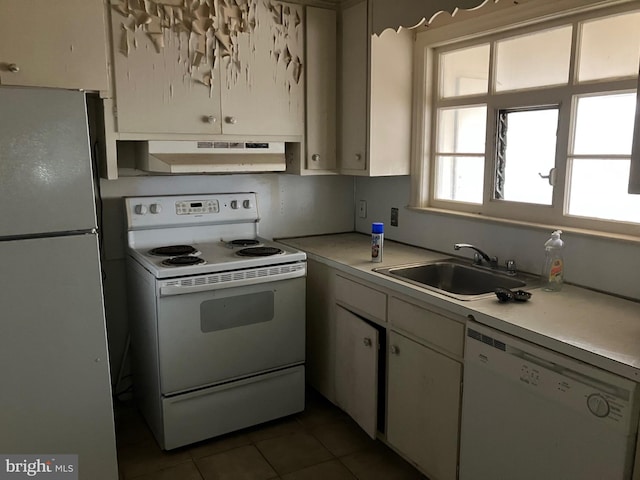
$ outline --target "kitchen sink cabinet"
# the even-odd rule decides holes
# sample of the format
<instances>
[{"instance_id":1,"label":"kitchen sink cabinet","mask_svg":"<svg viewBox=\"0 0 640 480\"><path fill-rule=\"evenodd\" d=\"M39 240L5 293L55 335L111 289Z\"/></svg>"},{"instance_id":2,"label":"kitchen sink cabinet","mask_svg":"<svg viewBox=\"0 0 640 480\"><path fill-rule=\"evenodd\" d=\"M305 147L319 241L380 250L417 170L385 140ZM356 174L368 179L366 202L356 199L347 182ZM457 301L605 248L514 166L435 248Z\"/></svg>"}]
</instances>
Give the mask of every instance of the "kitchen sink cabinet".
<instances>
[{"instance_id":1,"label":"kitchen sink cabinet","mask_svg":"<svg viewBox=\"0 0 640 480\"><path fill-rule=\"evenodd\" d=\"M378 382L378 364L379 334L377 329L359 317L338 305L336 309L336 347L335 374L336 404L352 417L370 437L375 438L377 430Z\"/></svg>"},{"instance_id":2,"label":"kitchen sink cabinet","mask_svg":"<svg viewBox=\"0 0 640 480\"><path fill-rule=\"evenodd\" d=\"M373 438L383 430L387 442L431 478L442 480L455 479L457 473L464 332L464 320L395 292L372 284L315 260L308 259L307 282L307 370L309 383L321 393L347 413ZM386 424L382 426L379 404L385 405ZM378 396L385 392L386 399Z\"/></svg>"},{"instance_id":3,"label":"kitchen sink cabinet","mask_svg":"<svg viewBox=\"0 0 640 480\"><path fill-rule=\"evenodd\" d=\"M387 384L387 416L386 435L388 443L416 464L430 478L441 480L456 480L462 372L463 364L392 331L389 335L388 377Z\"/></svg>"},{"instance_id":4,"label":"kitchen sink cabinet","mask_svg":"<svg viewBox=\"0 0 640 480\"><path fill-rule=\"evenodd\" d=\"M114 79L113 102L114 127L121 140L168 139L186 139L188 135L247 135L299 141L304 133L303 19L303 6L272 1L238 2L238 8L212 9L213 2L202 2L196 11L186 5L166 4L161 10L143 11L134 9L131 3L112 0L111 23ZM241 8L248 11L240 18Z\"/></svg>"},{"instance_id":5,"label":"kitchen sink cabinet","mask_svg":"<svg viewBox=\"0 0 640 480\"><path fill-rule=\"evenodd\" d=\"M0 85L32 86L101 91L108 89L106 28L103 0L31 0L3 0L0 4Z\"/></svg>"},{"instance_id":6,"label":"kitchen sink cabinet","mask_svg":"<svg viewBox=\"0 0 640 480\"><path fill-rule=\"evenodd\" d=\"M366 176L409 175L410 169L413 34L408 30L395 31L388 30L377 36L371 34L371 20L373 1L364 1L342 8L339 30L340 36L339 123L340 127L339 158L340 172L344 174Z\"/></svg>"}]
</instances>

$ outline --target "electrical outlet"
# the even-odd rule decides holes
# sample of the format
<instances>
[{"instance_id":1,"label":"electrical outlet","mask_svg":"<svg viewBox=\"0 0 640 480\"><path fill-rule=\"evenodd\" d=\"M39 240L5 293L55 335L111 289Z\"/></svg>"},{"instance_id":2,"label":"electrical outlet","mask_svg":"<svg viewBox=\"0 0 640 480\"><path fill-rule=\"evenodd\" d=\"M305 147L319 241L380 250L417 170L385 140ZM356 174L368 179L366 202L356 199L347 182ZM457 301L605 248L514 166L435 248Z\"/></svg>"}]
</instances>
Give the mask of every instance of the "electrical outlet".
<instances>
[{"instance_id":1,"label":"electrical outlet","mask_svg":"<svg viewBox=\"0 0 640 480\"><path fill-rule=\"evenodd\" d=\"M366 218L367 216L367 202L364 200L360 200L359 203L358 212L358 216L361 218Z\"/></svg>"},{"instance_id":2,"label":"electrical outlet","mask_svg":"<svg viewBox=\"0 0 640 480\"><path fill-rule=\"evenodd\" d=\"M392 209L391 207L391 212L390 225L393 226L397 227L398 225L399 213L398 208L393 207Z\"/></svg>"}]
</instances>

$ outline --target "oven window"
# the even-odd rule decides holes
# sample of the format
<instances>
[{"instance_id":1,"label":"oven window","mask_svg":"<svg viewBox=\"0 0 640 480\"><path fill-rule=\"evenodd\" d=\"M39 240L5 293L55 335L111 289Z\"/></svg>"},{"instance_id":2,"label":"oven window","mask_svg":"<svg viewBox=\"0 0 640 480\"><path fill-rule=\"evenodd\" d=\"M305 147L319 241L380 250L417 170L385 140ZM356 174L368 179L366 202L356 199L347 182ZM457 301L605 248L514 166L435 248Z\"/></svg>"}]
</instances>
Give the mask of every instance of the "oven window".
<instances>
[{"instance_id":1,"label":"oven window","mask_svg":"<svg viewBox=\"0 0 640 480\"><path fill-rule=\"evenodd\" d=\"M201 330L204 333L223 330L271 321L274 316L274 291L269 291L208 300L201 303L200 308Z\"/></svg>"}]
</instances>

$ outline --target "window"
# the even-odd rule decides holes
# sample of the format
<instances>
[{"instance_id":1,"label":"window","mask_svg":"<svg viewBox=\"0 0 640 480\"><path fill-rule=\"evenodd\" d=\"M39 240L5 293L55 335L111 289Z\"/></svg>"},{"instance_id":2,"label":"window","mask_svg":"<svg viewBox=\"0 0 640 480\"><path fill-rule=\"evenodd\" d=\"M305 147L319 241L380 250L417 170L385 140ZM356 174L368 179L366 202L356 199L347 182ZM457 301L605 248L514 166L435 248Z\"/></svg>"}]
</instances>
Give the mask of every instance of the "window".
<instances>
[{"instance_id":1,"label":"window","mask_svg":"<svg viewBox=\"0 0 640 480\"><path fill-rule=\"evenodd\" d=\"M478 34L459 42L439 39L437 44L430 42L432 32L421 33L417 42L425 49L425 102L425 139L421 181L414 183L425 188L416 198L419 206L475 213L498 218L640 235L640 196L627 194L640 50L640 10L618 7L532 23L521 28Z\"/></svg>"}]
</instances>

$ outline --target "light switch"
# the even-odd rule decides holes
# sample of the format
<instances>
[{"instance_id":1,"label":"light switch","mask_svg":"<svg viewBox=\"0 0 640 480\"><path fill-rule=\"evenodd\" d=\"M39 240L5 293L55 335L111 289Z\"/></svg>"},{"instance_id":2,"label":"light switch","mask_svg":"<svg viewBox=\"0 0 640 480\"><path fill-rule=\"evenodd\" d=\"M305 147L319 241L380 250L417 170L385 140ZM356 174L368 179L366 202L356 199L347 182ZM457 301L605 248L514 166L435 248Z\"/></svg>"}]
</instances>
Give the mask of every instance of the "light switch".
<instances>
[{"instance_id":1,"label":"light switch","mask_svg":"<svg viewBox=\"0 0 640 480\"><path fill-rule=\"evenodd\" d=\"M364 200L360 200L359 203L358 212L358 216L361 218L366 218L367 216L367 202Z\"/></svg>"}]
</instances>

